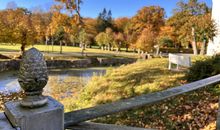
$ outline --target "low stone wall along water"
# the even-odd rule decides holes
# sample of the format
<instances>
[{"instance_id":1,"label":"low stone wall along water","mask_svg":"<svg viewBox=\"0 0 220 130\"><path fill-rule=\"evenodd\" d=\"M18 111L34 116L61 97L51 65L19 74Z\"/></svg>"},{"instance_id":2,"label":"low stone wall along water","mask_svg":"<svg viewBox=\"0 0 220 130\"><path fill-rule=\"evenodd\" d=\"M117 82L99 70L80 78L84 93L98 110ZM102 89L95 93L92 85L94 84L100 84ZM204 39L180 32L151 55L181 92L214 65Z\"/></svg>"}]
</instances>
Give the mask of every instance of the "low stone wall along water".
<instances>
[{"instance_id":1,"label":"low stone wall along water","mask_svg":"<svg viewBox=\"0 0 220 130\"><path fill-rule=\"evenodd\" d=\"M88 58L90 59L72 60L46 60L48 68L81 68L97 66L116 66L126 64L130 64L136 62L136 59L128 58ZM0 72L11 70L18 70L20 62L20 60L6 60L4 61L0 61Z\"/></svg>"}]
</instances>

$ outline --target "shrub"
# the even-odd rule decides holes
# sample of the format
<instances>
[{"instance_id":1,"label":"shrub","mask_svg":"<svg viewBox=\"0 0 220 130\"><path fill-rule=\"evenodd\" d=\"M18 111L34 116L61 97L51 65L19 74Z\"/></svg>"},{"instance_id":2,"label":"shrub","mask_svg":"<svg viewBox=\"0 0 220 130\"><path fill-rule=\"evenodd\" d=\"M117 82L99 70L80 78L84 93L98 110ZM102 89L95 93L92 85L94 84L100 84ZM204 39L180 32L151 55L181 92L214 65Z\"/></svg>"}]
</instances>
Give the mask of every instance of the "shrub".
<instances>
[{"instance_id":1,"label":"shrub","mask_svg":"<svg viewBox=\"0 0 220 130\"><path fill-rule=\"evenodd\" d=\"M215 57L204 58L201 60L196 61L189 70L189 71L186 75L187 81L190 82L196 81L202 79L212 76L213 76L220 73L220 56L213 56Z\"/></svg>"},{"instance_id":2,"label":"shrub","mask_svg":"<svg viewBox=\"0 0 220 130\"><path fill-rule=\"evenodd\" d=\"M184 53L188 54L188 53L192 54L193 52L193 50L191 49L187 49L181 48L177 49L179 48L173 48L167 47L169 48L160 48L160 51L163 53Z\"/></svg>"}]
</instances>

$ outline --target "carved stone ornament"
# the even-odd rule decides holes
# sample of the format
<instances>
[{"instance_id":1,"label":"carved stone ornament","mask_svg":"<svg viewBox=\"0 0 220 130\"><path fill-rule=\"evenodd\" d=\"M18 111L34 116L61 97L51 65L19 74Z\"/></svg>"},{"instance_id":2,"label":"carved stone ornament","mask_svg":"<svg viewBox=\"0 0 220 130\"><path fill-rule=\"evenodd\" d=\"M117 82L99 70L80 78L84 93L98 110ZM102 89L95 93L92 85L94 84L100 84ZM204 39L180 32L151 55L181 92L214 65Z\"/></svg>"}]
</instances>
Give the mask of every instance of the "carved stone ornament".
<instances>
[{"instance_id":1,"label":"carved stone ornament","mask_svg":"<svg viewBox=\"0 0 220 130\"><path fill-rule=\"evenodd\" d=\"M40 107L46 104L47 102L47 97L46 97L42 95L43 89L46 85L48 80L48 75L46 63L44 59L43 54L35 48L32 48L28 50L23 54L20 66L18 77L18 81L21 87L25 92L25 96L21 102L21 106L26 107L32 108L36 107Z\"/></svg>"}]
</instances>

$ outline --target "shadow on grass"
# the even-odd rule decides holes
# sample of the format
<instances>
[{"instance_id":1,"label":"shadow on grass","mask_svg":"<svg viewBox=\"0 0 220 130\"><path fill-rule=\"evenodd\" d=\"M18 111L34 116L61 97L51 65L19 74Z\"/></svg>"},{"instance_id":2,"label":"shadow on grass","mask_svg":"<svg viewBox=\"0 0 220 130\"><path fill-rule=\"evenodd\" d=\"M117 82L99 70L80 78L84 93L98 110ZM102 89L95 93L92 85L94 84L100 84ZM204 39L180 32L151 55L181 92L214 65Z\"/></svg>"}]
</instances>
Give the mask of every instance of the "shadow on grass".
<instances>
[{"instance_id":1,"label":"shadow on grass","mask_svg":"<svg viewBox=\"0 0 220 130\"><path fill-rule=\"evenodd\" d=\"M20 52L16 49L9 49L1 48L0 46L0 52Z\"/></svg>"}]
</instances>

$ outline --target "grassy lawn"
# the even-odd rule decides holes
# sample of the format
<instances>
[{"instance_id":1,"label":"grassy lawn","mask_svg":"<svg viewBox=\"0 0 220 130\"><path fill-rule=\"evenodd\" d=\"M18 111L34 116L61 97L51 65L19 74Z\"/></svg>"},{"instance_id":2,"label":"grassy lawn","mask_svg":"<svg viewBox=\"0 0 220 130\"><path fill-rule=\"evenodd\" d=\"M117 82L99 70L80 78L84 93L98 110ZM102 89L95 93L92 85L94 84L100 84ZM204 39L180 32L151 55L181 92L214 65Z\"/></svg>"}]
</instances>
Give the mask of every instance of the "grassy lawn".
<instances>
[{"instance_id":1,"label":"grassy lawn","mask_svg":"<svg viewBox=\"0 0 220 130\"><path fill-rule=\"evenodd\" d=\"M88 48L84 51L86 54L86 56L99 56L110 57L114 56L129 57L136 58L137 56L137 54L129 52L121 51L123 52L117 53L119 52L109 51L104 51L100 49L96 48ZM52 47L51 45L45 46L47 45L34 45L34 47L38 49L43 52L47 52L51 54L54 54L59 55L60 50L60 46L56 45ZM63 55L67 56L65 55L79 56L80 58L81 54L81 49L80 47L64 46L62 47ZM20 46L19 44L15 45L10 45L0 44L0 53L15 52L19 52L20 50ZM25 49L28 49L32 47L32 46L29 46Z\"/></svg>"},{"instance_id":2,"label":"grassy lawn","mask_svg":"<svg viewBox=\"0 0 220 130\"><path fill-rule=\"evenodd\" d=\"M145 94L163 90L171 87L175 87L186 83L185 76L186 72L175 72L167 70L168 63L168 59L150 59L152 60L140 61L130 65L122 66L118 68L114 69L110 69L105 76L101 77L97 76L92 79L86 87L82 90L78 97L76 101L67 98L60 101L65 105L66 112L67 111L89 107L118 100L135 96L142 94ZM168 129L209 129L215 129L215 124L218 106L218 99L219 91L219 86L215 86L210 88L207 88L175 97L163 102L153 105L147 106L137 109L101 118L94 120L96 122L109 123L132 126L149 128ZM193 61L194 61L198 58L194 58Z\"/></svg>"},{"instance_id":3,"label":"grassy lawn","mask_svg":"<svg viewBox=\"0 0 220 130\"><path fill-rule=\"evenodd\" d=\"M136 63L126 66L122 66L118 68L114 69L108 71L106 75L102 77L93 77L92 81L87 85L81 94L80 100L79 102L83 101L83 104L80 103L79 107L90 107L98 104L115 101L121 99L131 97L145 93L150 93L161 90L176 86L181 85L181 79L185 74L181 72L173 72L168 70L167 67L168 63L166 58L163 59L153 59L145 61L140 61Z\"/></svg>"},{"instance_id":4,"label":"grassy lawn","mask_svg":"<svg viewBox=\"0 0 220 130\"><path fill-rule=\"evenodd\" d=\"M0 44L0 51L20 51L21 44L20 46L20 44L12 45ZM52 46L48 45L49 46L41 45L34 45L34 47L40 50L41 51L43 51L48 52L46 51L52 52ZM76 47L63 46L63 52L79 52L81 51L80 48ZM60 46L56 45L54 45L53 50L55 52L59 52L60 50ZM32 47L32 46L29 46L25 49L28 49Z\"/></svg>"}]
</instances>

